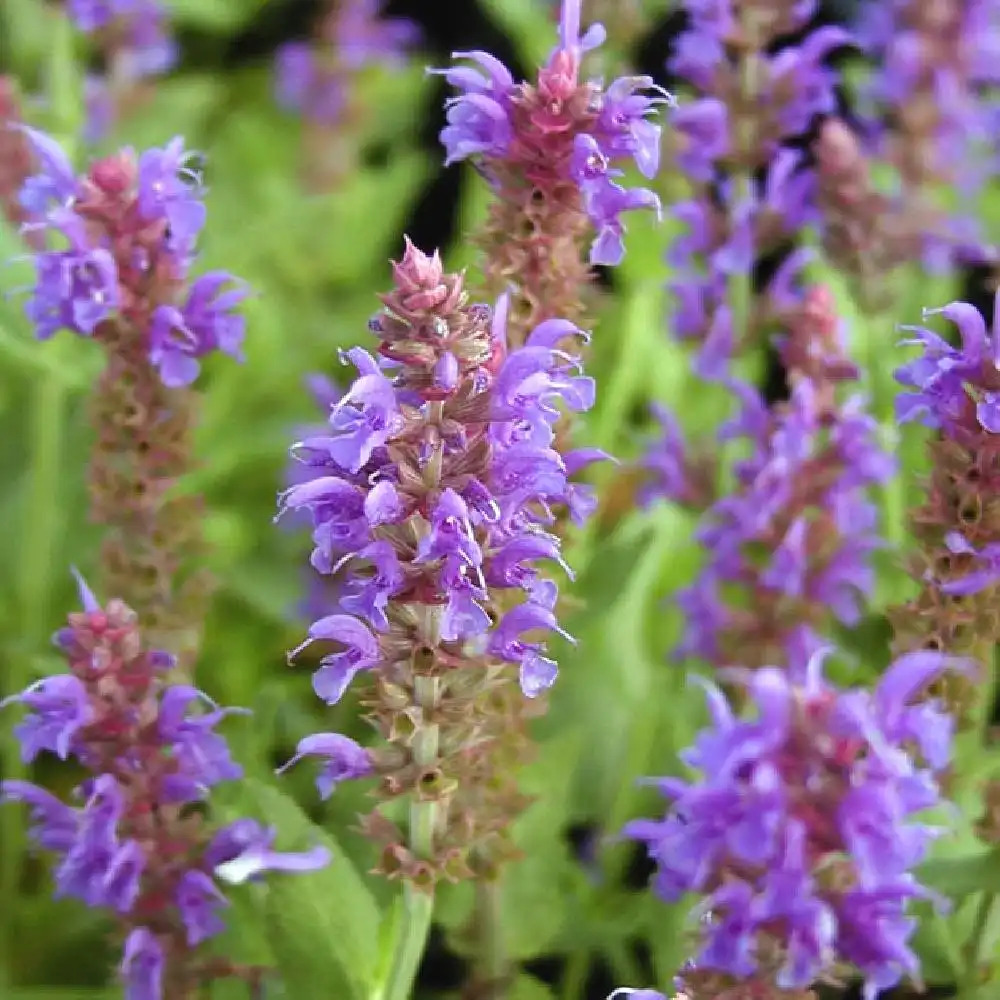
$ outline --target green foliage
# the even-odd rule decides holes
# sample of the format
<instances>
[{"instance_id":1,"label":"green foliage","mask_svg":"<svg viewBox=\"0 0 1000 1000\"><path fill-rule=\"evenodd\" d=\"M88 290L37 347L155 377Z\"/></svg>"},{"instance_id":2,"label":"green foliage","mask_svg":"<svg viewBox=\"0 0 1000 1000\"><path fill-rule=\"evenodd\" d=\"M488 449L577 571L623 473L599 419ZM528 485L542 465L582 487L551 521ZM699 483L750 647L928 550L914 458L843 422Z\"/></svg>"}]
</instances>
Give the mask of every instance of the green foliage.
<instances>
[{"instance_id":1,"label":"green foliage","mask_svg":"<svg viewBox=\"0 0 1000 1000\"><path fill-rule=\"evenodd\" d=\"M296 998L322 1000L331 996L367 997L375 980L380 915L378 908L364 881L331 834L315 826L291 797L273 787L252 781L247 786L247 801L256 806L256 813L279 829L279 848L303 850L320 843L328 847L334 859L330 865L307 878L274 878L256 895L257 910L264 917L260 941L269 945L288 992Z\"/></svg>"},{"instance_id":2,"label":"green foliage","mask_svg":"<svg viewBox=\"0 0 1000 1000\"><path fill-rule=\"evenodd\" d=\"M284 656L306 629L295 609L303 593L307 546L303 533L272 527L275 501L296 429L321 418L302 381L312 371L343 378L338 349L373 342L364 325L389 281L387 260L400 254L402 232L440 167L440 151L420 142L434 80L418 62L402 72L366 72L360 81L361 123L345 154L356 164L334 189L309 189L302 123L274 107L272 71L265 60L222 70L223 57L265 9L265 0L169 0L174 17L200 53L196 64L157 82L97 152L162 144L179 134L205 157L209 215L200 267L232 270L252 285L245 366L224 358L206 363L196 469L183 487L204 494L211 567L218 581L196 680L219 701L253 708L253 721L227 722L227 733L250 778L213 800L219 818L252 815L276 826L285 850L327 844L335 859L325 871L233 888L225 934L212 944L217 953L251 965L275 966L268 996L299 1000L369 1000L380 995L401 916L396 886L368 874L373 850L355 831L356 815L372 807L364 792L345 787L320 806L308 773L292 772L277 787L271 771L303 734L320 729L367 733L354 700L324 712L310 690L307 668L288 669ZM582 1000L588 974L600 960L621 984L671 986L673 974L691 953L686 900L671 907L626 882L634 852L616 836L629 819L663 810L660 794L635 780L646 774L681 774L678 756L705 719L702 692L667 657L684 623L670 596L692 579L700 558L693 516L668 503L641 510L630 504L567 535L565 556L578 575L567 587L563 622L578 644L555 644L561 670L548 717L537 725L538 753L521 780L535 800L516 826L523 857L506 871L501 894L503 944L514 963L565 958L563 980L553 985L519 968L506 1000ZM37 344L22 311L22 291L32 280L21 239L1 221L0 376L0 697L59 668L45 640L74 602L69 565L91 572L100 537L86 519L87 396L101 363L91 344L65 335ZM669 275L663 252L682 227L667 205L661 223L651 213L630 218L626 259L600 303L587 367L598 383L598 404L579 427L578 440L632 462L651 430L649 402L669 402L696 450L734 410L730 391L693 380L689 349L664 335ZM913 591L904 561L911 543L904 516L919 498L919 477L926 469L924 429L898 427L892 409L899 323L918 323L922 306L943 304L956 294L952 278L931 281L914 267L896 289L896 308L878 316L866 313L849 282L818 254L809 274L832 290L886 443L898 453L901 471L877 497L889 547L876 555L879 584L866 620L841 638L860 664L851 679L872 680L889 658L884 609ZM5 806L0 817L0 1000L107 1000L121 991L107 985L116 959L103 922L72 901L53 901L43 867L24 855L23 813ZM1000 892L1000 855L981 846L971 830L986 754L979 739L961 745L956 769L966 775L953 834L941 839L919 874L955 905L948 915L923 906L916 943L929 983L965 981L968 963L964 950L984 893ZM54 99L33 121L69 134L81 114L80 76L90 43L56 31L56 5L36 0L0 2L0 59L31 92L45 87ZM550 5L539 0L479 0L489 18L510 35L525 66L546 58L556 38ZM467 267L469 288L479 294L478 250L470 238L489 209L490 189L474 171L463 168L456 240L441 249L449 267ZM463 884L440 889L433 917L454 951L468 955L474 890ZM4 776L33 776L67 792L71 781L55 768L22 768L5 714L0 739ZM590 473L602 497L623 477L610 463ZM573 827L592 831L591 849L582 860L568 836ZM983 211L994 232L1000 231L1000 200L993 193ZM242 999L242 987L220 983L211 1000ZM763 353L745 359L741 375L760 377ZM997 951L992 920L986 950Z\"/></svg>"}]
</instances>

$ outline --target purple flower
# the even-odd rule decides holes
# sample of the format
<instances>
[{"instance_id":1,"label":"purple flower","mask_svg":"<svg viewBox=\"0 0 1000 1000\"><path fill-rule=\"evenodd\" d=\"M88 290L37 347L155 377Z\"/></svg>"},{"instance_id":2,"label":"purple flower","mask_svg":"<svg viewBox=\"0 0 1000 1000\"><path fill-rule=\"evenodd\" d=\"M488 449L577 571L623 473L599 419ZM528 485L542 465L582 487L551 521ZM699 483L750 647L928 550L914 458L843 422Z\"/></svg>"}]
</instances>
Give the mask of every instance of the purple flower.
<instances>
[{"instance_id":1,"label":"purple flower","mask_svg":"<svg viewBox=\"0 0 1000 1000\"><path fill-rule=\"evenodd\" d=\"M579 81L581 54L600 45L606 35L601 25L594 25L582 40L579 36L580 12L574 0L567 0L561 8L560 42L539 74L537 86L515 82L507 67L485 51L455 52L452 57L476 63L437 70L460 94L447 102L447 124L439 136L446 151L446 165L470 158L498 190L500 198L508 197L506 175L521 180L526 174L543 199L551 187L569 181L579 189L584 209L597 233L590 251L591 264L617 265L623 257L621 213L640 208L660 209L657 195L645 188L625 189L611 179L622 175L621 165L631 159L645 177L653 178L659 167L660 127L648 118L659 106L673 101L647 77L620 77L607 86Z\"/></svg>"},{"instance_id":2,"label":"purple flower","mask_svg":"<svg viewBox=\"0 0 1000 1000\"><path fill-rule=\"evenodd\" d=\"M336 785L343 781L368 776L373 770L371 758L367 750L348 737L334 733L320 733L305 737L298 742L295 755L275 772L281 774L306 756L319 757L322 761L316 782L321 798L326 799L331 795Z\"/></svg>"},{"instance_id":3,"label":"purple flower","mask_svg":"<svg viewBox=\"0 0 1000 1000\"><path fill-rule=\"evenodd\" d=\"M995 370L1000 354L1000 294L995 298L992 325L988 328L982 316L974 306L961 302L953 302L941 308L924 310L924 318L940 314L957 326L961 337L961 348L956 348L930 330L922 327L902 327L914 335L901 343L922 348L920 356L897 369L895 377L904 388L896 399L896 413L900 423L918 419L930 428L943 428L951 434L964 422L968 425L970 389L974 391L976 424L989 433L1000 433L1000 392L994 389L990 372Z\"/></svg>"},{"instance_id":4,"label":"purple flower","mask_svg":"<svg viewBox=\"0 0 1000 1000\"><path fill-rule=\"evenodd\" d=\"M29 782L14 780L0 781L0 803L22 802L28 805L31 812L32 827L28 830L31 837L42 849L64 854L72 845L77 834L78 826L77 812L47 791Z\"/></svg>"},{"instance_id":5,"label":"purple flower","mask_svg":"<svg viewBox=\"0 0 1000 1000\"><path fill-rule=\"evenodd\" d=\"M369 65L383 65L397 69L405 63L407 53L419 41L420 31L415 23L405 19L380 17L382 0L346 0L331 13L321 29L319 39L314 43L292 42L280 47L276 59L275 97L282 107L302 113L314 122L331 125L340 121L351 94L352 74Z\"/></svg>"},{"instance_id":6,"label":"purple flower","mask_svg":"<svg viewBox=\"0 0 1000 1000\"><path fill-rule=\"evenodd\" d=\"M121 971L128 996L162 999L161 981L177 982L190 971L189 962L202 960L177 946L164 951L145 923L193 948L225 929L217 911L228 904L210 876L221 865L221 877L242 879L269 867L307 871L330 858L322 848L303 855L284 855L270 850L273 834L252 821L240 821L218 832L210 844L202 823L194 823L177 805L201 799L211 784L241 775L221 737L212 730L227 712L209 701L210 711L197 714L191 706L208 699L190 685L167 686L163 675L170 658L144 648L133 611L117 600L102 608L80 575L76 574L83 608L60 634L60 648L69 661L69 672L33 685L19 698L32 712L17 733L29 760L40 749L52 749L64 757L71 753L89 774L73 792L83 804L72 808L39 787L23 781L0 782L0 802L24 802L31 811L30 836L39 847L55 855L55 894L117 912L128 934Z\"/></svg>"},{"instance_id":7,"label":"purple flower","mask_svg":"<svg viewBox=\"0 0 1000 1000\"><path fill-rule=\"evenodd\" d=\"M219 708L197 689L186 685L175 685L166 689L161 696L157 724L158 735L178 764L166 783L178 802L202 797L204 791L217 783L242 777L242 768L232 761L226 740L212 730L226 715L240 713L246 710ZM190 706L206 701L214 710L201 714L190 713Z\"/></svg>"},{"instance_id":8,"label":"purple flower","mask_svg":"<svg viewBox=\"0 0 1000 1000\"><path fill-rule=\"evenodd\" d=\"M691 782L671 777L658 783L673 805L662 822L637 821L626 828L626 835L646 843L658 867L655 890L670 902L687 892L709 892L699 910L703 945L695 967L746 977L755 973L760 952L785 956L777 984L787 989L806 989L838 961L852 962L866 978L866 997L918 970L905 943L916 924L906 913L907 900L925 894L911 874L937 831L914 820L914 815L940 801L933 771L948 763L946 750L928 767L911 756L912 728L900 724L914 710L931 727L944 712L930 704L912 705L911 698L946 668L968 669L966 664L926 651L898 659L874 691L838 691L821 677L823 651L816 654L795 681L784 671L768 667L736 676L758 709L756 719L737 720L720 690L706 683L713 723L681 757L701 775ZM838 878L818 877L840 867Z\"/></svg>"},{"instance_id":9,"label":"purple flower","mask_svg":"<svg viewBox=\"0 0 1000 1000\"><path fill-rule=\"evenodd\" d=\"M201 198L201 190L197 175L187 166L193 154L184 150L184 140L176 136L164 149L151 149L141 154L138 162L137 201L139 210L147 221L164 219L169 227L171 246L181 252L192 245L203 227L207 213Z\"/></svg>"},{"instance_id":10,"label":"purple flower","mask_svg":"<svg viewBox=\"0 0 1000 1000\"><path fill-rule=\"evenodd\" d=\"M160 305L153 314L150 332L150 360L159 371L163 383L170 387L182 387L190 384L198 377L200 366L197 359L215 350L219 350L239 360L243 359L241 349L245 326L243 317L231 311L247 297L248 290L241 286L222 292L223 286L237 280L227 272L213 272L199 277L191 286L186 304L181 308Z\"/></svg>"},{"instance_id":11,"label":"purple flower","mask_svg":"<svg viewBox=\"0 0 1000 1000\"><path fill-rule=\"evenodd\" d=\"M389 363L381 364L360 348L347 353L359 375L332 409L329 434L314 434L292 446L304 467L297 483L279 497L279 510L307 510L313 526L313 566L344 577L340 593L292 656L317 641L337 643L336 651L325 653L313 678L314 691L329 705L339 701L356 673L378 669L375 698L401 693L383 718L397 718L429 676L483 678L506 685L517 671L523 696L534 698L554 683L558 664L547 655L546 636L553 631L568 639L554 612L559 589L541 570L543 560L563 564L558 537L546 530L561 509L582 517L590 505L587 491L569 478L607 455L595 449L579 449L562 457L551 446L565 411L585 412L594 401L594 384L569 352L586 334L571 322L552 318L535 326L519 350L506 350L507 295L493 309L467 304L460 275L444 275L438 256L427 256L408 243L403 261L394 264L397 288L382 298L387 309L369 325ZM306 756L320 757L319 791L327 797L339 781L371 773L373 759L353 741L331 732L303 738L288 766ZM443 727L457 721L465 710L441 707L433 724ZM401 726L387 726L391 742L397 729L424 725L423 707ZM446 682L439 687L442 700L466 688ZM390 787L389 772L379 755L378 773ZM423 674L425 661L436 663L433 674ZM412 788L412 778L400 777L400 788Z\"/></svg>"},{"instance_id":12,"label":"purple flower","mask_svg":"<svg viewBox=\"0 0 1000 1000\"><path fill-rule=\"evenodd\" d=\"M468 52L454 52L452 58L470 60L477 67L455 66L445 70L431 70L443 75L450 85L465 92L447 102L447 124L441 133L440 139L446 150L445 166L475 156L499 158L505 155L513 137L511 114L515 85L513 77L503 64L489 53L477 50Z\"/></svg>"},{"instance_id":13,"label":"purple flower","mask_svg":"<svg viewBox=\"0 0 1000 1000\"><path fill-rule=\"evenodd\" d=\"M303 852L281 852L271 849L277 834L273 828L265 828L254 820L241 819L225 827L216 834L206 851L205 859L219 878L231 884L241 884L249 880L255 880L265 871L308 872L324 867L332 859L329 850L320 845Z\"/></svg>"},{"instance_id":14,"label":"purple flower","mask_svg":"<svg viewBox=\"0 0 1000 1000\"><path fill-rule=\"evenodd\" d=\"M228 902L212 879L204 872L193 869L184 873L177 886L175 893L175 900L185 927L188 944L193 947L225 930L225 924L217 914L218 909L228 906Z\"/></svg>"},{"instance_id":15,"label":"purple flower","mask_svg":"<svg viewBox=\"0 0 1000 1000\"><path fill-rule=\"evenodd\" d=\"M137 159L131 149L95 162L80 181L60 148L49 138L30 131L29 138L42 170L24 184L20 198L30 217L28 229L44 248L43 236L54 235L62 249L38 249L35 254L35 282L25 310L42 340L63 329L106 342L101 325L113 320L136 338L146 338L149 359L168 387L189 385L199 373L199 358L218 350L240 359L245 321L233 312L249 292L230 275L218 270L187 283L196 240L206 218L201 186L181 138L173 139L165 148L145 150Z\"/></svg>"},{"instance_id":16,"label":"purple flower","mask_svg":"<svg viewBox=\"0 0 1000 1000\"><path fill-rule=\"evenodd\" d=\"M54 210L51 215L54 228L62 232L70 241L70 249L45 253L37 258L35 288L26 305L26 314L33 324L40 339L47 339L60 329L68 329L84 336L91 336L99 324L110 316L119 306L118 272L114 258L106 249L88 247L82 221L67 210Z\"/></svg>"},{"instance_id":17,"label":"purple flower","mask_svg":"<svg viewBox=\"0 0 1000 1000\"><path fill-rule=\"evenodd\" d=\"M318 620L309 628L309 638L289 654L290 659L314 641L325 640L340 643L346 647L344 651L323 657L320 668L314 677L314 688L318 696L331 705L339 701L355 675L362 670L377 666L381 656L377 640L373 633L359 620L346 615L334 614Z\"/></svg>"},{"instance_id":18,"label":"purple flower","mask_svg":"<svg viewBox=\"0 0 1000 1000\"><path fill-rule=\"evenodd\" d=\"M146 927L138 927L131 931L126 940L120 972L125 990L125 1000L163 1000L162 986L165 963L164 952L157 938Z\"/></svg>"},{"instance_id":19,"label":"purple flower","mask_svg":"<svg viewBox=\"0 0 1000 1000\"><path fill-rule=\"evenodd\" d=\"M0 702L0 709L14 702L21 702L29 711L29 715L15 729L15 735L21 744L22 759L29 764L41 751L50 751L65 761L74 750L77 733L94 719L94 714L86 689L79 679L71 675L57 675L37 682L18 695L11 696Z\"/></svg>"}]
</instances>

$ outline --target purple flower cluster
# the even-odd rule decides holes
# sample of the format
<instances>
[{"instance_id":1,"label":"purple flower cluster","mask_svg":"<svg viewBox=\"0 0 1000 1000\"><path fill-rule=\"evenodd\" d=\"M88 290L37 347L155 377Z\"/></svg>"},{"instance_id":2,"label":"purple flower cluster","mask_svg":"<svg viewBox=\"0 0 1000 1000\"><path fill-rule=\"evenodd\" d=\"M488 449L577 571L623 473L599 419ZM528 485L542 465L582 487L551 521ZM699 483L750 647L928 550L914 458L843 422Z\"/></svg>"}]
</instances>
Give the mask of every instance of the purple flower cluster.
<instances>
[{"instance_id":1,"label":"purple flower cluster","mask_svg":"<svg viewBox=\"0 0 1000 1000\"><path fill-rule=\"evenodd\" d=\"M994 0L925 5L913 0L889 0L862 6L856 32L858 42L875 64L865 92L870 118L868 130L876 150L899 170L908 201L934 197L926 188L946 184L960 200L960 208L924 235L924 266L936 269L949 266L957 251L962 259L982 259L984 252L978 200L996 168L998 111L997 90L1000 79L996 56L1000 42L1000 5Z\"/></svg>"},{"instance_id":2,"label":"purple flower cluster","mask_svg":"<svg viewBox=\"0 0 1000 1000\"><path fill-rule=\"evenodd\" d=\"M160 0L68 0L68 12L78 29L87 34L105 33L114 39L114 50L110 54L115 64L116 74L129 80L166 73L174 64L177 57L176 45L167 28L167 13Z\"/></svg>"},{"instance_id":3,"label":"purple flower cluster","mask_svg":"<svg viewBox=\"0 0 1000 1000\"><path fill-rule=\"evenodd\" d=\"M351 77L366 66L380 64L396 68L404 64L406 55L420 40L419 28L407 19L381 17L382 0L345 0L333 7L321 25L316 42L293 42L280 47L276 60L276 95L281 106L300 113L313 122L329 125L337 123L343 116L350 95Z\"/></svg>"},{"instance_id":4,"label":"purple flower cluster","mask_svg":"<svg viewBox=\"0 0 1000 1000\"><path fill-rule=\"evenodd\" d=\"M175 139L163 149L150 149L137 157L129 150L94 163L87 174L78 178L63 151L52 139L25 128L42 171L26 180L20 200L29 217L28 231L61 247L40 250L35 254L36 282L26 309L40 339L63 329L102 340L141 339L165 386L187 386L198 376L201 358L216 350L240 359L245 321L232 311L249 293L226 272L212 272L189 281L196 241L206 219L201 188L181 139Z\"/></svg>"},{"instance_id":5,"label":"purple flower cluster","mask_svg":"<svg viewBox=\"0 0 1000 1000\"><path fill-rule=\"evenodd\" d=\"M728 375L723 380L739 402L739 413L719 429L720 442L744 441L750 452L733 466L734 487L706 510L696 535L708 558L696 582L676 596L685 613L686 627L678 657L695 656L722 668L754 657L758 665L785 662L817 647L833 621L854 624L860 615L859 601L873 585L872 552L879 546L876 509L867 496L868 488L890 478L895 465L876 440L876 425L858 394L841 401L837 385L857 378L857 371L846 356L831 296L821 287L809 291L797 318L780 346L792 388L789 401L770 407L758 391ZM668 440L649 460L659 488L671 499L683 501L706 492L689 474L690 463L678 433L668 425Z\"/></svg>"},{"instance_id":6,"label":"purple flower cluster","mask_svg":"<svg viewBox=\"0 0 1000 1000\"><path fill-rule=\"evenodd\" d=\"M269 870L309 871L327 864L330 855L322 846L296 855L273 850L275 831L246 818L209 833L187 807L204 800L214 784L242 776L216 726L231 710L221 709L193 686L165 684L163 673L173 665L172 657L144 649L133 611L116 599L102 609L81 580L83 612L70 615L68 626L56 634L55 643L68 660L69 672L46 677L1 704L22 703L27 713L15 729L26 764L46 753L76 761L91 774L74 792L79 804L69 805L33 783L13 779L0 783L0 801L24 803L31 811L31 837L40 848L56 855L55 895L77 898L89 906L109 909L119 916L126 942L121 970L128 1000L160 1000L184 994L206 974L193 949L225 929L220 913L228 904L216 881L238 884Z\"/></svg>"},{"instance_id":7,"label":"purple flower cluster","mask_svg":"<svg viewBox=\"0 0 1000 1000\"><path fill-rule=\"evenodd\" d=\"M329 705L338 702L357 673L389 671L397 660L409 662L416 642L444 663L497 662L517 666L523 695L534 698L555 682L557 668L538 636L548 631L563 634L555 615L557 587L533 565L542 559L561 563L559 539L547 530L559 505L581 521L593 507L592 496L570 476L604 454L586 449L561 455L553 449L554 427L564 407L578 413L592 406L595 385L559 345L586 336L571 323L555 319L536 327L523 349L506 351L506 299L494 309L467 303L460 276L443 274L438 256L427 257L408 243L386 311L373 321L385 361L357 347L344 354L359 376L333 407L326 432L298 441L292 452L310 473L280 496L280 513L307 510L313 523L312 567L325 575L344 570L347 579L338 611L316 620L296 654L313 642L336 643L336 651L324 655L312 682L317 695ZM338 775L360 769L354 748L333 737L328 743L303 741L298 753L326 756L330 763L321 780L327 792Z\"/></svg>"},{"instance_id":8,"label":"purple flower cluster","mask_svg":"<svg viewBox=\"0 0 1000 1000\"><path fill-rule=\"evenodd\" d=\"M1000 434L1000 295L996 296L990 328L975 305L957 301L940 308L924 310L924 319L940 314L959 328L960 345L956 347L926 327L903 327L910 335L903 343L921 348L920 356L897 369L896 377L903 387L896 400L896 414L900 424L915 420L943 434L934 447L939 451L938 476L933 480L928 514L921 518L925 529L936 529L940 535L933 547L940 550L940 557L927 575L944 594L965 597L978 594L1000 582L1000 522L986 501L996 491ZM960 478L947 482L953 465ZM959 451L944 452L949 444Z\"/></svg>"},{"instance_id":9,"label":"purple flower cluster","mask_svg":"<svg viewBox=\"0 0 1000 1000\"><path fill-rule=\"evenodd\" d=\"M701 376L717 379L729 358L768 323L779 322L795 301L794 282L804 257L796 252L785 259L751 317L738 317L748 328L735 331L726 288L733 275L749 274L755 260L784 247L797 233L817 219L814 174L786 144L808 130L815 117L835 110L834 75L823 63L829 53L848 39L840 28L827 27L808 33L800 43L769 52L779 37L804 29L815 10L813 1L777 6L764 18L756 7L747 9L746 24L740 24L742 8L727 1L721 4L687 3L690 27L680 38L667 68L697 89L697 99L679 105L671 119L679 144L676 163L696 186L696 197L673 208L688 230L673 246L667 259L677 273L669 285L676 302L671 328L675 336L702 344ZM764 179L741 188L733 180L764 172ZM730 59L730 47L740 54Z\"/></svg>"},{"instance_id":10,"label":"purple flower cluster","mask_svg":"<svg viewBox=\"0 0 1000 1000\"><path fill-rule=\"evenodd\" d=\"M738 674L758 712L755 719L737 719L720 689L706 683L712 723L681 758L701 775L693 782L667 777L656 782L673 804L664 820L631 822L625 835L645 843L656 863L655 891L670 903L690 892L705 896L698 909L702 945L693 967L743 978L761 973L780 988L803 989L845 961L864 974L866 1000L918 971L918 960L908 944L916 922L907 912L911 901L934 897L912 874L938 830L913 818L941 801L934 774L948 764L953 721L935 702L913 701L945 668L963 665L938 653L922 651L897 658L872 691L836 689L822 677L822 652L813 655L797 684L786 671L771 668Z\"/></svg>"},{"instance_id":11,"label":"purple flower cluster","mask_svg":"<svg viewBox=\"0 0 1000 1000\"><path fill-rule=\"evenodd\" d=\"M461 93L447 102L447 125L441 134L448 164L471 158L504 197L512 197L509 189L528 186L553 199L563 190L575 191L595 233L589 257L592 264L617 265L624 254L622 213L639 208L660 210L658 197L647 188L627 188L619 183L625 163L631 161L645 178L654 178L659 166L660 127L647 118L658 105L672 102L647 76L620 77L607 86L579 80L582 54L600 45L606 34L598 23L580 37L580 0L563 0L558 45L538 75L537 84L517 83L502 62L484 51L456 52L453 57L473 62L438 71Z\"/></svg>"}]
</instances>

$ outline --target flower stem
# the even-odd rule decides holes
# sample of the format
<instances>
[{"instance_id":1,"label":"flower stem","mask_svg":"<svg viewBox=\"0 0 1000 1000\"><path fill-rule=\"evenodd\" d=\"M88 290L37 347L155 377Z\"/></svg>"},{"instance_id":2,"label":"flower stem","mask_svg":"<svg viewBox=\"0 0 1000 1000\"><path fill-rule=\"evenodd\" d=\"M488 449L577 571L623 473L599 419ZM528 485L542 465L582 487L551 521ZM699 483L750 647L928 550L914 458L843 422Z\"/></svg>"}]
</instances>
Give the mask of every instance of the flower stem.
<instances>
[{"instance_id":1,"label":"flower stem","mask_svg":"<svg viewBox=\"0 0 1000 1000\"><path fill-rule=\"evenodd\" d=\"M407 1000L411 996L430 929L434 903L433 883L422 887L408 881L404 888L404 909L386 986L381 1000ZM429 768L435 766L439 748L439 728L437 723L426 719L433 718L440 695L440 683L437 677L419 675L414 678L414 696L421 713L421 720L413 740L413 756L418 768ZM429 859L433 857L435 832L438 821L438 802L414 797L410 805L410 848L418 858Z\"/></svg>"},{"instance_id":2,"label":"flower stem","mask_svg":"<svg viewBox=\"0 0 1000 1000\"><path fill-rule=\"evenodd\" d=\"M506 991L508 967L505 951L502 921L502 888L499 875L476 881L477 975L483 990L481 995L489 1000L501 1000Z\"/></svg>"},{"instance_id":3,"label":"flower stem","mask_svg":"<svg viewBox=\"0 0 1000 1000\"><path fill-rule=\"evenodd\" d=\"M979 980L979 970L982 946L989 920L996 898L996 893L987 890L981 895L975 915L973 927L964 949L966 961L966 977L959 997L973 1000L982 984Z\"/></svg>"}]
</instances>

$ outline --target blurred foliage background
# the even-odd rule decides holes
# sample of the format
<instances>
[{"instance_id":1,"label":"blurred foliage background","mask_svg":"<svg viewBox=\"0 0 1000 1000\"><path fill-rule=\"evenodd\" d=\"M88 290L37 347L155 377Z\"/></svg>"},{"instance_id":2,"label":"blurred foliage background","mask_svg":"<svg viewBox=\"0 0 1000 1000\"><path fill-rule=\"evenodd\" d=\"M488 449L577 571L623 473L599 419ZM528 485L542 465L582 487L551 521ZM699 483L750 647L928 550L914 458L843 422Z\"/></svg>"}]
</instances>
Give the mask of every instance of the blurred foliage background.
<instances>
[{"instance_id":1,"label":"blurred foliage background","mask_svg":"<svg viewBox=\"0 0 1000 1000\"><path fill-rule=\"evenodd\" d=\"M178 68L154 84L99 149L161 145L177 134L204 153L209 215L201 268L225 267L257 290L248 307L247 362L212 359L203 378L198 470L184 487L205 494L213 570L219 582L196 678L219 703L252 707L253 719L230 719L226 731L251 780L215 800L221 814L251 811L278 823L290 846L327 833L338 857L328 871L287 885L239 889L229 933L219 946L250 962L277 963L286 971L267 996L331 1000L352 997L362 969L378 962L379 923L396 889L366 874L372 850L353 830L357 813L367 809L363 791L347 786L320 806L305 768L277 782L272 771L320 721L307 667L288 668L284 654L301 639L308 548L302 534L271 524L295 429L319 416L304 380L313 371L339 378L338 348L369 341L366 325L406 232L424 250L441 247L448 267L468 266L475 288L475 253L467 238L485 209L486 185L468 168L444 170L437 134L443 123L444 81L423 68L447 65L451 50L477 48L493 52L523 78L554 43L551 7L539 0L417 0L388 4L386 14L411 17L421 25L425 41L406 70L365 72L358 84L362 113L348 152L355 164L331 191L311 192L303 182L303 126L273 101L273 55L279 43L307 35L320 6L303 0L170 0L181 53ZM659 796L634 782L637 775L667 773L703 718L702 698L665 659L679 624L664 597L691 578L697 560L687 516L672 508L635 511L628 479L611 470L599 474L616 485L591 528L572 540L568 560L580 570L567 627L580 645L559 648L562 671L547 718L538 726L539 760L523 780L537 800L519 824L525 858L512 867L505 892L507 946L523 967L511 1000L601 998L621 983L668 985L684 955L683 914L643 892L648 873L636 850L613 839L626 818L659 809ZM99 538L86 519L87 393L102 360L92 345L63 334L47 345L33 342L19 292L31 279L17 235L0 230L3 296L0 311L0 692L9 694L59 665L46 640L75 602L68 566L93 566ZM663 320L664 249L674 231L668 206L678 181L667 172L660 186L668 208L662 227L642 217L631 221L626 262L604 285L591 362L600 398L580 437L627 460L639 454L653 398L672 402L688 427L711 427L726 402L691 385L685 353L667 337ZM45 868L23 855L22 815L8 809L0 822L0 996L6 1000L91 1000L116 995L106 976L116 957L101 920L74 901L52 901ZM54 28L43 0L4 0L0 7L0 72L15 73L27 93L42 93ZM463 984L463 938L472 910L470 886L444 888L418 990L422 996L444 996ZM662 62L683 21L663 3L649 2L650 27L622 59L668 86ZM876 615L846 642L867 655L872 673L885 658L883 625ZM321 725L363 737L355 700L348 698ZM50 788L70 788L76 776L42 763L34 776ZM13 774L18 764L7 718L2 723L2 772ZM883 328L865 350L889 352L896 336ZM781 376L760 359L761 377L781 392ZM982 275L968 275L968 292L983 300ZM48 109L41 97L29 114L44 126ZM948 979L947 954L939 971L929 967L929 980ZM919 305L944 301L923 289ZM849 13L843 6L825 9L832 20ZM240 995L222 986L214 996Z\"/></svg>"}]
</instances>

